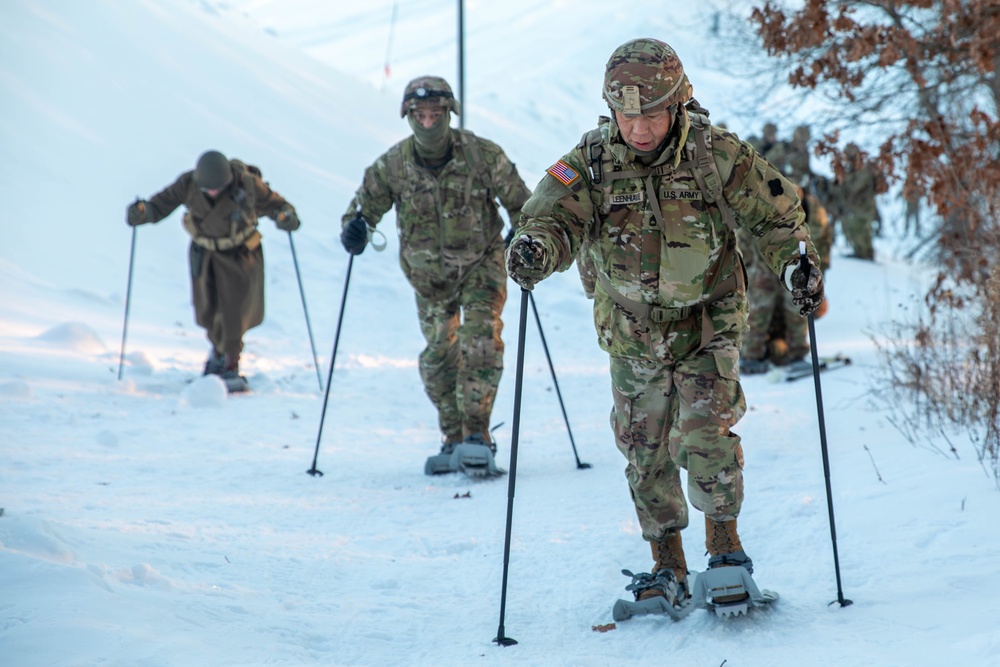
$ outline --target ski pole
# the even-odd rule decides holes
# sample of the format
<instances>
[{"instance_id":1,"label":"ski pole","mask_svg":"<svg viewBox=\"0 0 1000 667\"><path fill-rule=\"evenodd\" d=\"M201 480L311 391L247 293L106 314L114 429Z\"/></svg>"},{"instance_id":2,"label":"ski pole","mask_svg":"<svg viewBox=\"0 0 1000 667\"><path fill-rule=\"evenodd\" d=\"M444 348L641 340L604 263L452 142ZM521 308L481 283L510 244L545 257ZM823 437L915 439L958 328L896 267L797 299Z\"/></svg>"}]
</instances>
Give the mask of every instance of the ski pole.
<instances>
[{"instance_id":1,"label":"ski pole","mask_svg":"<svg viewBox=\"0 0 1000 667\"><path fill-rule=\"evenodd\" d=\"M829 519L837 588L837 600L830 602L831 606L835 602L839 603L841 607L851 605L852 601L844 597L841 581L831 483L829 459L820 378L820 370L815 327L815 317L811 312L807 317L815 391L818 413L818 420L828 508ZM807 280L810 273L810 263L806 253L806 246L804 241L799 243L800 257L800 267Z\"/></svg>"},{"instance_id":2,"label":"ski pole","mask_svg":"<svg viewBox=\"0 0 1000 667\"><path fill-rule=\"evenodd\" d=\"M530 304L537 324L540 337L547 360L555 389L564 419L578 469L584 469L591 468L590 463L583 463L580 461L561 393L557 379L554 367L543 331L541 321L531 292L528 292Z\"/></svg>"},{"instance_id":3,"label":"ski pole","mask_svg":"<svg viewBox=\"0 0 1000 667\"><path fill-rule=\"evenodd\" d=\"M323 474L316 466L329 395L341 328L354 256L352 253L349 258L346 274L341 306L340 309L326 385L324 399L312 466L306 472L313 476L323 476Z\"/></svg>"},{"instance_id":4,"label":"ski pole","mask_svg":"<svg viewBox=\"0 0 1000 667\"><path fill-rule=\"evenodd\" d=\"M288 231L288 237L297 279L310 341L313 359L320 390L323 391L323 384L311 326L304 290L291 231Z\"/></svg>"},{"instance_id":5,"label":"ski pole","mask_svg":"<svg viewBox=\"0 0 1000 667\"><path fill-rule=\"evenodd\" d=\"M513 503L515 491L516 471L523 376L525 337L528 303L530 299L530 292L522 288L521 295L515 379L515 387L509 473L508 496L503 563L502 586L497 636L492 640L501 646L517 645L517 641L506 636L504 625L512 523Z\"/></svg>"},{"instance_id":6,"label":"ski pole","mask_svg":"<svg viewBox=\"0 0 1000 667\"><path fill-rule=\"evenodd\" d=\"M125 309L120 357L118 376L119 381L122 379L126 340L127 327L129 315L130 301L136 241L136 227L132 226L132 231L130 257L128 273L126 301L125 302Z\"/></svg>"}]
</instances>

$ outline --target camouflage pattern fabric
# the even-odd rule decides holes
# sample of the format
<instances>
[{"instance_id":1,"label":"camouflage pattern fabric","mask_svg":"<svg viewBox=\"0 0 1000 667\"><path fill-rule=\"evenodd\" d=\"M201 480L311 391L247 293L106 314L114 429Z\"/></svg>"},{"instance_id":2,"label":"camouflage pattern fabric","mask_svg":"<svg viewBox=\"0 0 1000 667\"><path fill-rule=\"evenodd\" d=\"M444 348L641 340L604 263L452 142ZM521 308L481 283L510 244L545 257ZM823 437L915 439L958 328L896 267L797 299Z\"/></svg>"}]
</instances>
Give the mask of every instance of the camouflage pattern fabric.
<instances>
[{"instance_id":1,"label":"camouflage pattern fabric","mask_svg":"<svg viewBox=\"0 0 1000 667\"><path fill-rule=\"evenodd\" d=\"M839 186L841 202L844 210L842 222L844 234L856 257L866 259L874 259L873 239L875 222L879 218L875 197L875 174L869 166L861 166L848 170Z\"/></svg>"},{"instance_id":2,"label":"camouflage pattern fabric","mask_svg":"<svg viewBox=\"0 0 1000 667\"><path fill-rule=\"evenodd\" d=\"M650 112L676 104L683 104L691 99L693 91L678 55L669 45L655 39L637 39L626 43L615 50L607 62L603 91L603 97L612 109L631 115ZM637 99L630 99L626 94L626 86L636 86Z\"/></svg>"},{"instance_id":3,"label":"camouflage pattern fabric","mask_svg":"<svg viewBox=\"0 0 1000 667\"><path fill-rule=\"evenodd\" d=\"M498 245L460 286L453 298L441 300L429 300L417 295L418 319L427 345L419 357L419 370L427 395L438 411L440 429L447 442L459 442L469 435L480 433L488 439L490 417L503 368L502 311L506 296L506 273L503 268L503 249Z\"/></svg>"},{"instance_id":4,"label":"camouflage pattern fabric","mask_svg":"<svg viewBox=\"0 0 1000 667\"><path fill-rule=\"evenodd\" d=\"M501 312L506 296L506 272L503 265L503 219L499 216L497 198L514 221L531 193L499 145L468 132L451 128L451 157L442 167L433 169L422 165L411 136L390 148L365 171L363 181L342 220L344 225L359 211L367 221L375 226L392 207L396 207L401 269L416 292L420 325L428 346L420 355L420 370L427 394L439 412L439 420L444 438L461 440L461 436L481 431L488 440L488 422L502 370Z\"/></svg>"},{"instance_id":5,"label":"camouflage pattern fabric","mask_svg":"<svg viewBox=\"0 0 1000 667\"><path fill-rule=\"evenodd\" d=\"M787 357L791 360L802 358L809 352L808 321L799 314L800 307L792 303L792 297L779 278L766 264L750 233L742 228L737 234L748 274L747 295L749 305L748 332L744 338L742 355L749 359L763 359L767 356L769 339L779 336L787 345ZM830 255L833 239L833 227L828 222L826 211L815 196L799 188L810 234L821 259L820 267L824 272L830 267ZM777 332L774 323L780 320L781 324Z\"/></svg>"},{"instance_id":6,"label":"camouflage pattern fabric","mask_svg":"<svg viewBox=\"0 0 1000 667\"><path fill-rule=\"evenodd\" d=\"M680 474L681 469L687 470L687 491L692 505L715 520L735 518L739 513L743 498L743 456L740 438L729 429L745 414L746 404L738 378L738 351L729 341L719 340L716 349L706 349L675 364L611 357L610 365L614 400L611 422L618 447L628 462L625 471L644 538L654 542L668 530L679 530L688 526L688 510Z\"/></svg>"},{"instance_id":7,"label":"camouflage pattern fabric","mask_svg":"<svg viewBox=\"0 0 1000 667\"><path fill-rule=\"evenodd\" d=\"M578 252L576 259L576 263L585 295L587 299L594 299L597 279L596 269L594 265L594 261L590 254L589 244L584 242Z\"/></svg>"},{"instance_id":8,"label":"camouflage pattern fabric","mask_svg":"<svg viewBox=\"0 0 1000 667\"><path fill-rule=\"evenodd\" d=\"M604 209L606 195L591 176L585 139L547 172L524 207L517 235L526 234L543 247L542 276L568 269L586 241L597 272L604 275L617 292L634 301L664 308L665 322L640 318L615 303L599 280L595 288L594 317L600 346L613 358L613 382L621 396L640 401L637 408L616 397L613 419L618 445L630 462L645 460L644 443L660 443L665 432L678 438L672 452L658 451L655 460L636 466L633 494L647 540L656 538L687 520L680 510L682 496L670 466L691 466L690 451L711 464L697 469L700 489L691 500L715 519L738 515L743 483L732 462L740 460L740 441L730 430L742 414L742 395L738 378L738 352L747 323L747 303L741 280L731 280L743 271L733 231L727 225L718 204L707 202L695 178L694 148L687 111L681 106L662 153L643 163L621 139L615 122L602 118L603 149L611 153L617 172L656 170L650 176L618 178L611 183L610 206ZM749 229L769 268L777 273L798 257L798 241L806 241L810 258L819 261L803 222L804 216L794 185L735 135L710 126L713 154L722 182L722 191L740 226ZM659 401L652 396L673 397L677 408L659 408L653 420L644 419L644 400ZM659 515L644 509L658 505L668 497L676 508ZM734 290L709 302L719 285L731 282ZM706 319L712 328L710 343L701 344ZM662 225L652 211L653 202L662 212ZM629 373L643 380L630 386Z\"/></svg>"},{"instance_id":9,"label":"camouflage pattern fabric","mask_svg":"<svg viewBox=\"0 0 1000 667\"><path fill-rule=\"evenodd\" d=\"M502 248L501 232L504 223L498 212L497 197L513 218L528 199L530 192L501 148L494 143L454 127L451 131L452 157L439 173L420 165L412 136L393 146L366 169L363 182L342 218L342 225L353 218L357 209L370 224L377 225L385 213L395 206L397 215L397 231L400 241L400 263L405 275L418 294L428 299L450 299L455 289L498 243ZM477 142L482 160L472 158L471 142Z\"/></svg>"}]
</instances>

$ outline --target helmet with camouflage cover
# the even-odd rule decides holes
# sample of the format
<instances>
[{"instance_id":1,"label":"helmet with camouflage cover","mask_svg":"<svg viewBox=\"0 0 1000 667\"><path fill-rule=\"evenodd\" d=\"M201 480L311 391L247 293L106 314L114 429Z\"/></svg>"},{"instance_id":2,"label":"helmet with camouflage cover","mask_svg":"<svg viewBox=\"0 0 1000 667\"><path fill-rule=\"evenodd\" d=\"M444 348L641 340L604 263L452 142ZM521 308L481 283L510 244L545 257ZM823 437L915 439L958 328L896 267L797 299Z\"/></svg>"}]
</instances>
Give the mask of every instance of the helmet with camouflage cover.
<instances>
[{"instance_id":1,"label":"helmet with camouflage cover","mask_svg":"<svg viewBox=\"0 0 1000 667\"><path fill-rule=\"evenodd\" d=\"M626 116L635 116L687 103L692 97L693 91L677 53L664 42L649 38L641 38L627 42L615 49L606 66L602 95L612 109Z\"/></svg>"},{"instance_id":2,"label":"helmet with camouflage cover","mask_svg":"<svg viewBox=\"0 0 1000 667\"><path fill-rule=\"evenodd\" d=\"M416 107L418 103L425 102L439 105L448 109L456 114L460 114L460 106L454 95L450 86L445 79L435 76L421 76L410 81L405 88L401 106L401 117L406 117L407 113Z\"/></svg>"}]
</instances>

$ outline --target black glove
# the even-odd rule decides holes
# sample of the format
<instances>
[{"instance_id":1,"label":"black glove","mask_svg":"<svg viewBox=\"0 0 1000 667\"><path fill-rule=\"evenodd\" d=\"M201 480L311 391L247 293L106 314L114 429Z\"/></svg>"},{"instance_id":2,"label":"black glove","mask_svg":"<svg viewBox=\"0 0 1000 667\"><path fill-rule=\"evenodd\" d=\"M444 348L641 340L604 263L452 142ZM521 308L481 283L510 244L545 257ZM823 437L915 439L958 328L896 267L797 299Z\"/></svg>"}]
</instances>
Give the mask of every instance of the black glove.
<instances>
[{"instance_id":1,"label":"black glove","mask_svg":"<svg viewBox=\"0 0 1000 667\"><path fill-rule=\"evenodd\" d=\"M532 290L534 285L548 275L544 267L545 250L543 245L526 234L522 234L513 239L508 247L506 260L508 274L519 286L528 291Z\"/></svg>"},{"instance_id":2,"label":"black glove","mask_svg":"<svg viewBox=\"0 0 1000 667\"><path fill-rule=\"evenodd\" d=\"M134 227L151 221L150 218L150 209L148 203L143 200L138 199L128 206L126 220L128 225Z\"/></svg>"},{"instance_id":3,"label":"black glove","mask_svg":"<svg viewBox=\"0 0 1000 667\"><path fill-rule=\"evenodd\" d=\"M341 237L341 241L345 249L352 255L358 255L363 252L368 242L368 225L359 212L355 217L346 223L343 227Z\"/></svg>"},{"instance_id":4,"label":"black glove","mask_svg":"<svg viewBox=\"0 0 1000 667\"><path fill-rule=\"evenodd\" d=\"M300 222L295 211L290 205L281 209L277 214L275 219L276 225L280 230L291 232L297 230L300 225Z\"/></svg>"},{"instance_id":5,"label":"black glove","mask_svg":"<svg viewBox=\"0 0 1000 667\"><path fill-rule=\"evenodd\" d=\"M785 282L792 294L792 300L795 305L800 306L800 314L805 317L814 313L820 306L824 299L824 287L822 274L818 268L807 260L808 274L804 271L801 263L790 264L785 271L786 277Z\"/></svg>"}]
</instances>

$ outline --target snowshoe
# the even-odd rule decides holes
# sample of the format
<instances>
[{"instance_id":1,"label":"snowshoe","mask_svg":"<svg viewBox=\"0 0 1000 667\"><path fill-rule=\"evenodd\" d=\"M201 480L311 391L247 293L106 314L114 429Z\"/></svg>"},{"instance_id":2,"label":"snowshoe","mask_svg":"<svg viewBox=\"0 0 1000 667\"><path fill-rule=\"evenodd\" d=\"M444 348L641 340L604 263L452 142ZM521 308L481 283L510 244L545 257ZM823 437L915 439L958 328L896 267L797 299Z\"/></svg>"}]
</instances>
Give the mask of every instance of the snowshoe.
<instances>
[{"instance_id":1,"label":"snowshoe","mask_svg":"<svg viewBox=\"0 0 1000 667\"><path fill-rule=\"evenodd\" d=\"M227 392L231 394L236 393L242 393L249 392L250 388L248 382L245 377L239 374L238 371L229 370L222 374L222 378L226 386Z\"/></svg>"},{"instance_id":2,"label":"snowshoe","mask_svg":"<svg viewBox=\"0 0 1000 667\"><path fill-rule=\"evenodd\" d=\"M208 359L206 360L203 372L203 376L212 375L222 376L225 370L225 355L218 353L213 349L210 353Z\"/></svg>"},{"instance_id":3,"label":"snowshoe","mask_svg":"<svg viewBox=\"0 0 1000 667\"><path fill-rule=\"evenodd\" d=\"M810 359L801 359L780 367L776 367L769 371L767 378L772 382L790 382L813 376L813 367ZM848 366L852 363L850 358L842 355L836 355L825 357L819 357L819 370L823 372Z\"/></svg>"},{"instance_id":4,"label":"snowshoe","mask_svg":"<svg viewBox=\"0 0 1000 667\"><path fill-rule=\"evenodd\" d=\"M747 568L742 565L724 565L717 567L712 567L696 576L693 588L694 605L715 612L718 617L738 616L747 614L750 607L763 606L777 600L779 596L776 592L758 588Z\"/></svg>"},{"instance_id":5,"label":"snowshoe","mask_svg":"<svg viewBox=\"0 0 1000 667\"><path fill-rule=\"evenodd\" d=\"M466 438L462 443L454 444L445 444L439 454L429 457L425 464L425 474L429 475L442 474L453 472L462 472L472 478L489 478L503 475L507 472L497 466L494 459L495 449L495 444L485 442L481 435L477 434Z\"/></svg>"},{"instance_id":6,"label":"snowshoe","mask_svg":"<svg viewBox=\"0 0 1000 667\"><path fill-rule=\"evenodd\" d=\"M621 570L624 575L632 577L632 581L625 589L634 593L634 601L619 599L613 606L612 614L615 621L620 622L641 615L665 615L675 620L679 620L687 616L694 608L692 597L685 582L677 582L675 573L670 569L664 569L653 573L644 573L634 574L628 570ZM653 596L647 596L648 592L653 592Z\"/></svg>"}]
</instances>

